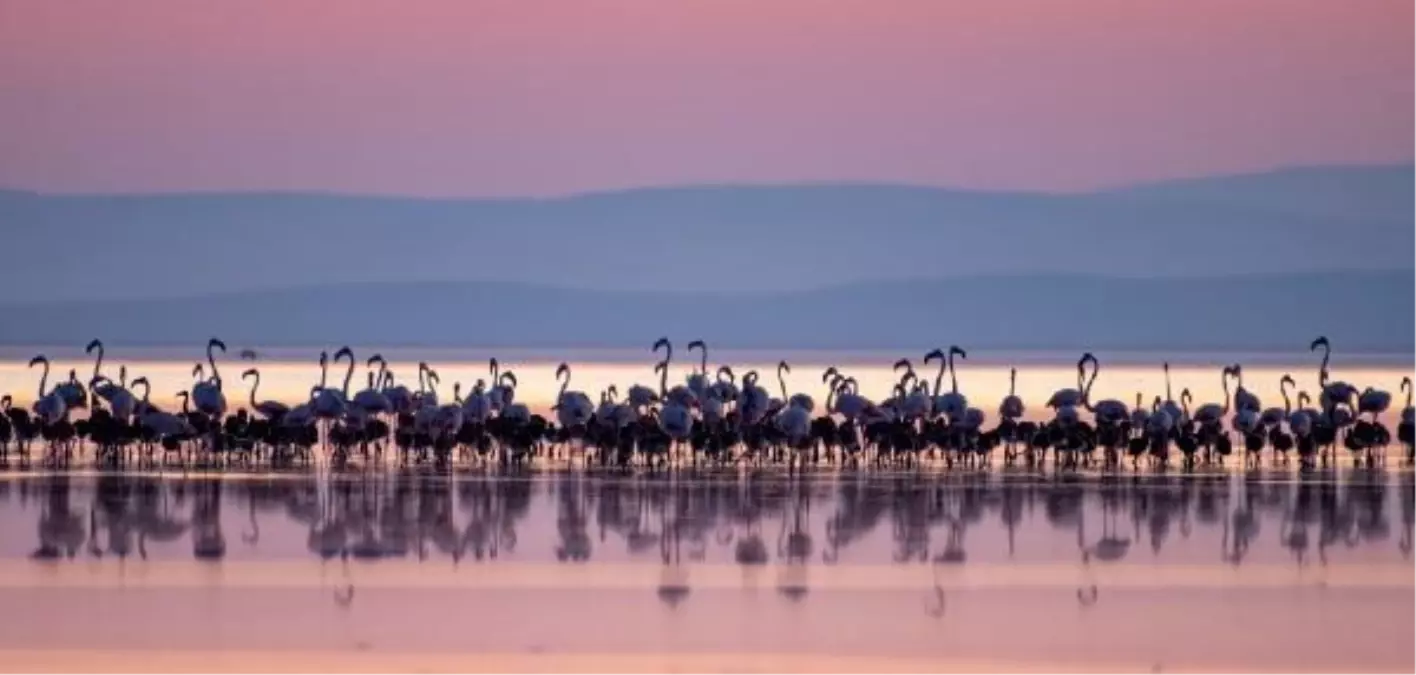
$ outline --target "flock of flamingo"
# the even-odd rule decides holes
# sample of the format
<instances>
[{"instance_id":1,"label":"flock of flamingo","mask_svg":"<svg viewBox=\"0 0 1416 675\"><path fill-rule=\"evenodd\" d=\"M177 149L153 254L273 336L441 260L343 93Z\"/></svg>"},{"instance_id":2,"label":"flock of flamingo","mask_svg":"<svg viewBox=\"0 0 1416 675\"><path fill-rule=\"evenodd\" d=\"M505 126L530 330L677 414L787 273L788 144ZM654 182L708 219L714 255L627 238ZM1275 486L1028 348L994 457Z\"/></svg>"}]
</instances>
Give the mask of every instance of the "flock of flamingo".
<instances>
[{"instance_id":1,"label":"flock of flamingo","mask_svg":"<svg viewBox=\"0 0 1416 675\"><path fill-rule=\"evenodd\" d=\"M710 372L707 346L700 340L687 345L700 361L682 384L669 385L673 346L666 337L655 342L657 387L634 384L621 399L615 386L599 393L598 403L582 391L570 390L572 368L563 362L555 372L560 388L549 420L516 400L517 377L491 359L488 380L477 380L465 398L456 382L452 402L439 400L437 370L420 362L417 391L398 383L382 355L367 358L367 387L350 392L358 362L349 346L320 356L321 378L296 405L257 398L261 375L255 367L243 371L249 405L229 414L227 384L216 359L227 345L213 337L206 347L207 364L196 364L190 389L179 392L181 412L166 411L149 401L150 385L143 376L128 382L125 366L115 381L103 373L104 345L96 339L86 347L96 360L87 384L75 372L50 387L50 361L40 354L28 365L41 368L36 399L29 410L12 405L11 395L0 397L0 458L14 448L25 458L37 440L44 442L47 459L66 463L89 444L96 459L120 464L134 457L232 462L312 460L318 448L340 462L356 455L378 459L391 446L402 460L447 462L455 457L514 464L569 454L605 465L662 467L683 464L784 463L789 470L824 463L910 466L939 461L947 466L984 464L1000 448L1005 463L1042 467L1050 453L1055 467L1167 465L1174 452L1185 466L1222 462L1238 448L1247 463L1258 463L1266 451L1283 463L1294 453L1304 465L1337 460L1340 445L1359 463L1383 462L1392 435L1379 418L1391 407L1391 393L1329 378L1330 342L1319 336L1309 350L1322 350L1317 406L1289 375L1282 376L1283 407L1266 407L1244 385L1240 364L1221 368L1225 401L1194 406L1188 388L1173 398L1166 364L1166 392L1146 405L1140 392L1133 406L1116 399L1093 401L1090 394L1100 369L1100 360L1088 352L1077 361L1075 386L1057 390L1046 403L1052 418L1044 422L1024 421L1025 403L1011 391L999 404L995 424L960 391L958 361L968 356L958 345L925 354L923 364L939 363L932 383L903 358L893 365L900 378L886 398L876 401L861 394L855 379L835 366L822 373L826 401L820 407L809 393L789 393L784 376L791 368L784 360L776 366L780 398L760 384L756 370L737 376L729 365ZM1396 434L1411 462L1413 443L1412 382L1401 380L1406 399ZM342 386L329 385L329 367L346 361Z\"/></svg>"}]
</instances>

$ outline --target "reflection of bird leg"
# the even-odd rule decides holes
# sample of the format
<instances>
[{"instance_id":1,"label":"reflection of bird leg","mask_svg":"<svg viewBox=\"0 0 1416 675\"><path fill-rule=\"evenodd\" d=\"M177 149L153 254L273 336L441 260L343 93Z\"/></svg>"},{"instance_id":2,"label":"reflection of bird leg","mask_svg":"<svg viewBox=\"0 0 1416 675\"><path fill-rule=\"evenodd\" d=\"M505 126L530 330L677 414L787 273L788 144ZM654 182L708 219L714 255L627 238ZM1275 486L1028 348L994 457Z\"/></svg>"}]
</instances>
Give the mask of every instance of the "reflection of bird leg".
<instances>
[{"instance_id":1,"label":"reflection of bird leg","mask_svg":"<svg viewBox=\"0 0 1416 675\"><path fill-rule=\"evenodd\" d=\"M146 532L145 530L140 530L137 539L137 550L141 560L147 560L147 554L145 546Z\"/></svg>"},{"instance_id":2,"label":"reflection of bird leg","mask_svg":"<svg viewBox=\"0 0 1416 675\"><path fill-rule=\"evenodd\" d=\"M241 534L242 540L249 545L254 546L257 542L259 538L259 530L256 515L254 497L253 495L251 499L249 518L251 530L248 534L244 529Z\"/></svg>"},{"instance_id":3,"label":"reflection of bird leg","mask_svg":"<svg viewBox=\"0 0 1416 675\"><path fill-rule=\"evenodd\" d=\"M1078 518L1077 533L1077 545L1081 553L1081 560L1084 565L1089 565L1091 553L1089 549L1085 544L1084 531L1084 515L1079 514Z\"/></svg>"},{"instance_id":4,"label":"reflection of bird leg","mask_svg":"<svg viewBox=\"0 0 1416 675\"><path fill-rule=\"evenodd\" d=\"M333 596L337 605L341 607L350 607L356 590L352 584L347 584L345 588L341 589L337 588L333 591Z\"/></svg>"},{"instance_id":5,"label":"reflection of bird leg","mask_svg":"<svg viewBox=\"0 0 1416 675\"><path fill-rule=\"evenodd\" d=\"M1084 588L1079 588L1076 593L1079 603L1084 607L1089 607L1095 604L1098 599L1098 590L1096 585L1092 584Z\"/></svg>"},{"instance_id":6,"label":"reflection of bird leg","mask_svg":"<svg viewBox=\"0 0 1416 675\"><path fill-rule=\"evenodd\" d=\"M932 565L932 574L934 582L931 596L925 602L925 611L926 615L939 619L943 617L946 609L946 603L945 592L938 579L938 565Z\"/></svg>"},{"instance_id":7,"label":"reflection of bird leg","mask_svg":"<svg viewBox=\"0 0 1416 675\"><path fill-rule=\"evenodd\" d=\"M98 558L102 558L102 550L98 543L98 528L95 508L91 505L90 516L90 525L89 544L88 549L91 556Z\"/></svg>"}]
</instances>

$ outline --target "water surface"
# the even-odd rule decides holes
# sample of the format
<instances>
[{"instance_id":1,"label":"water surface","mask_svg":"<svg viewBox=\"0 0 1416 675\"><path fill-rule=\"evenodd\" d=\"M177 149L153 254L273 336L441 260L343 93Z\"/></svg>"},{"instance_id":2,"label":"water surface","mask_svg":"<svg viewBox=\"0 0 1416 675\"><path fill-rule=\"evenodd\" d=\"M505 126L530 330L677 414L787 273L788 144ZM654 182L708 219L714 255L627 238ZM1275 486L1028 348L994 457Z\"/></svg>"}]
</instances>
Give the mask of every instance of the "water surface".
<instances>
[{"instance_id":1,"label":"water surface","mask_svg":"<svg viewBox=\"0 0 1416 675\"><path fill-rule=\"evenodd\" d=\"M50 472L11 466L0 478L0 593L9 610L0 616L0 662L5 669L166 670L737 670L764 671L1076 670L1409 671L1413 670L1413 473L1391 461L1387 467L1076 475L1001 470L953 474L837 473L790 477L776 472L636 475L566 472L505 474L408 468L349 473L322 467L276 474Z\"/></svg>"}]
</instances>

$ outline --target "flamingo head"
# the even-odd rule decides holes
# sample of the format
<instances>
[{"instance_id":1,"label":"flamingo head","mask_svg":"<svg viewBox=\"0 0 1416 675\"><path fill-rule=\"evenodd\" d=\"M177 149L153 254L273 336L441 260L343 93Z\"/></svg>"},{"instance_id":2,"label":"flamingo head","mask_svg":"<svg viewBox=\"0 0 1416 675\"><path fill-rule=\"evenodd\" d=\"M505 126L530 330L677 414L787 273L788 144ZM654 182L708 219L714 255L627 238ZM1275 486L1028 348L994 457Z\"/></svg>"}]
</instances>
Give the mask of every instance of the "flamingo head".
<instances>
[{"instance_id":1,"label":"flamingo head","mask_svg":"<svg viewBox=\"0 0 1416 675\"><path fill-rule=\"evenodd\" d=\"M220 339L213 337L208 341L208 349L219 348L223 353L227 351L227 345Z\"/></svg>"},{"instance_id":2,"label":"flamingo head","mask_svg":"<svg viewBox=\"0 0 1416 675\"><path fill-rule=\"evenodd\" d=\"M102 342L98 339L94 339L86 346L85 351L87 353L91 353L93 350L102 348Z\"/></svg>"},{"instance_id":3,"label":"flamingo head","mask_svg":"<svg viewBox=\"0 0 1416 675\"><path fill-rule=\"evenodd\" d=\"M34 367L34 366L42 363L47 364L48 362L48 358L41 354L34 357L28 363L29 367Z\"/></svg>"},{"instance_id":4,"label":"flamingo head","mask_svg":"<svg viewBox=\"0 0 1416 675\"><path fill-rule=\"evenodd\" d=\"M660 338L656 340L652 347L651 351L656 351L662 348L666 348L670 346L670 341L666 336Z\"/></svg>"},{"instance_id":5,"label":"flamingo head","mask_svg":"<svg viewBox=\"0 0 1416 675\"><path fill-rule=\"evenodd\" d=\"M942 349L934 349L924 356L924 362L927 364L936 359L944 359L945 355Z\"/></svg>"},{"instance_id":6,"label":"flamingo head","mask_svg":"<svg viewBox=\"0 0 1416 675\"><path fill-rule=\"evenodd\" d=\"M1310 351L1314 351L1321 347L1325 347L1330 348L1330 342L1326 336L1318 336L1310 345Z\"/></svg>"},{"instance_id":7,"label":"flamingo head","mask_svg":"<svg viewBox=\"0 0 1416 675\"><path fill-rule=\"evenodd\" d=\"M243 379L258 376L258 372L256 368L252 368L244 371L241 375Z\"/></svg>"},{"instance_id":8,"label":"flamingo head","mask_svg":"<svg viewBox=\"0 0 1416 675\"><path fill-rule=\"evenodd\" d=\"M354 359L351 348L348 346L342 346L335 354L333 358L337 360L343 357L348 357L352 362Z\"/></svg>"},{"instance_id":9,"label":"flamingo head","mask_svg":"<svg viewBox=\"0 0 1416 675\"><path fill-rule=\"evenodd\" d=\"M564 374L568 374L570 369L567 363L561 362L557 368L554 376L558 379Z\"/></svg>"},{"instance_id":10,"label":"flamingo head","mask_svg":"<svg viewBox=\"0 0 1416 675\"><path fill-rule=\"evenodd\" d=\"M967 358L967 353L963 349L956 345L951 345L949 349L950 355L955 355L961 358Z\"/></svg>"},{"instance_id":11,"label":"flamingo head","mask_svg":"<svg viewBox=\"0 0 1416 675\"><path fill-rule=\"evenodd\" d=\"M836 368L833 366L828 368L823 372L821 381L825 383L831 380L832 377L840 377Z\"/></svg>"}]
</instances>

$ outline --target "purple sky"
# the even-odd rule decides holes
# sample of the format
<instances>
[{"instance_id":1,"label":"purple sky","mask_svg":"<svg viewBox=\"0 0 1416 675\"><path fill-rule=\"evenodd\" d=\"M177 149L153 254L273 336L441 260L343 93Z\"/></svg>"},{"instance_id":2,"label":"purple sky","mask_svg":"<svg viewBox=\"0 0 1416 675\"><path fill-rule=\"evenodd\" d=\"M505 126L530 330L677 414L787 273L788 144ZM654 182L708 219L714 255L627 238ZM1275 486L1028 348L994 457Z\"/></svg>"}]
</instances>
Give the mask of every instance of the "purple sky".
<instances>
[{"instance_id":1,"label":"purple sky","mask_svg":"<svg viewBox=\"0 0 1416 675\"><path fill-rule=\"evenodd\" d=\"M365 1L0 0L0 185L55 191L306 189L432 195L527 195L657 184L818 180L900 181L969 187L1071 190L1153 179L1300 164L1410 161L1413 155L1413 3L1408 0L1009 0L842 0L506 1Z\"/></svg>"}]
</instances>

